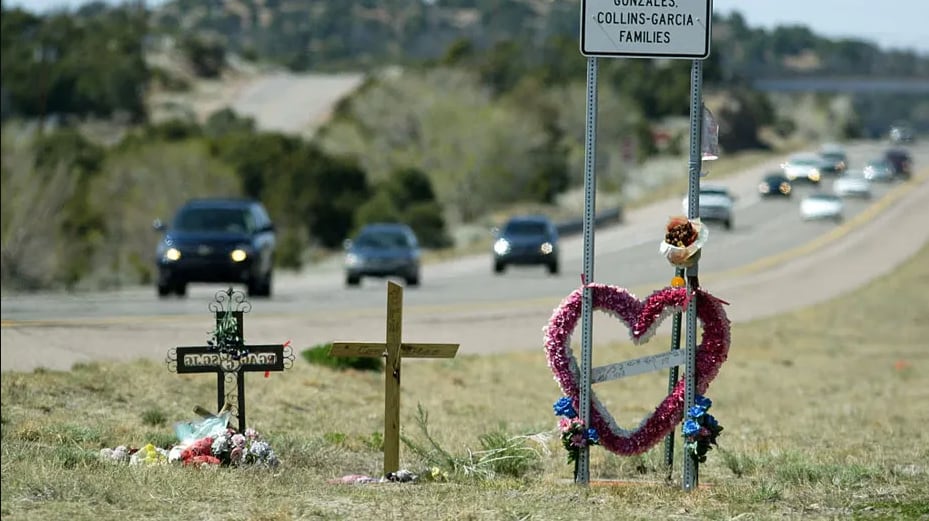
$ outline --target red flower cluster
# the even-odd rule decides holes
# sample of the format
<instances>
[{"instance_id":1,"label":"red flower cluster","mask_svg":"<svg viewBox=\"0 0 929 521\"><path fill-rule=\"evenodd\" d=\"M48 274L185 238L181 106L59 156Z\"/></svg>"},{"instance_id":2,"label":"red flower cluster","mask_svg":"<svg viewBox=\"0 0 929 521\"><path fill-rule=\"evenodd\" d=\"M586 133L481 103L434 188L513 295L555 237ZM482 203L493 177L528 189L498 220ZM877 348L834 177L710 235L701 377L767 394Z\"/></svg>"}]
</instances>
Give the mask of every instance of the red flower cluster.
<instances>
[{"instance_id":1,"label":"red flower cluster","mask_svg":"<svg viewBox=\"0 0 929 521\"><path fill-rule=\"evenodd\" d=\"M213 437L206 437L196 441L187 448L182 451L181 456L181 460L184 465L199 464L221 465L221 461L212 454L211 449L213 442Z\"/></svg>"}]
</instances>

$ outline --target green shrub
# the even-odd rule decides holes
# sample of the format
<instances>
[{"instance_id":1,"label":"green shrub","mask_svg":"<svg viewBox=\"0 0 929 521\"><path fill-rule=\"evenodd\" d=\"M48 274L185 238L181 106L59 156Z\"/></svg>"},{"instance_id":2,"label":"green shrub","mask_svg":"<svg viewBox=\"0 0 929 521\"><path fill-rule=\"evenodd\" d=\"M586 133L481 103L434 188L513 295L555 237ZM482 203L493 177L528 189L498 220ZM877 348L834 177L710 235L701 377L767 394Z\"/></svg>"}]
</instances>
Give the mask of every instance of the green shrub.
<instances>
[{"instance_id":1,"label":"green shrub","mask_svg":"<svg viewBox=\"0 0 929 521\"><path fill-rule=\"evenodd\" d=\"M145 425L156 426L164 425L166 422L166 414L160 409L156 407L154 408L148 409L142 412L141 419Z\"/></svg>"},{"instance_id":2,"label":"green shrub","mask_svg":"<svg viewBox=\"0 0 929 521\"><path fill-rule=\"evenodd\" d=\"M146 443L150 443L157 447L168 449L176 444L181 440L178 440L173 431L161 430L146 433L142 439Z\"/></svg>"},{"instance_id":3,"label":"green shrub","mask_svg":"<svg viewBox=\"0 0 929 521\"><path fill-rule=\"evenodd\" d=\"M353 369L367 371L381 371L383 366L383 358L357 357L336 357L330 356L329 351L332 345L328 343L318 345L302 351L301 356L308 362L315 365L320 365L338 369Z\"/></svg>"}]
</instances>

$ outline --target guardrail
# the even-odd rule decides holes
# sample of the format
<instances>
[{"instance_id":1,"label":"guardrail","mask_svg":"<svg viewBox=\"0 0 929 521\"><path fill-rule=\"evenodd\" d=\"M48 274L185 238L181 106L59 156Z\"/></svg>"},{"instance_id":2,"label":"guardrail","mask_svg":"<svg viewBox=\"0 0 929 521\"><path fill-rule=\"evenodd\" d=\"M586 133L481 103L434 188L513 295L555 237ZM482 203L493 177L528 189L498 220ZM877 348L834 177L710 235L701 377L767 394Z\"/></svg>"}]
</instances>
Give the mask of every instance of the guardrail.
<instances>
[{"instance_id":1,"label":"guardrail","mask_svg":"<svg viewBox=\"0 0 929 521\"><path fill-rule=\"evenodd\" d=\"M594 220L594 227L598 227L622 223L623 217L623 212L621 207L605 210L596 214ZM573 235L583 233L583 218L578 218L554 223L559 235Z\"/></svg>"}]
</instances>

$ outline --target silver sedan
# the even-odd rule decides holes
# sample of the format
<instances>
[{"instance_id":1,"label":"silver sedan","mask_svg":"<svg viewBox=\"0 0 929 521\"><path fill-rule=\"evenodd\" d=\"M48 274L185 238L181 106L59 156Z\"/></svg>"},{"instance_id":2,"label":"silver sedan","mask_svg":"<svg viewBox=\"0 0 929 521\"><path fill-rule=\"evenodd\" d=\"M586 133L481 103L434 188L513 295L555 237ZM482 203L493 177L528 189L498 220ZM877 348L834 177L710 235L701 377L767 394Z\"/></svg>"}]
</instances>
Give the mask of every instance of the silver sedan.
<instances>
[{"instance_id":1,"label":"silver sedan","mask_svg":"<svg viewBox=\"0 0 929 521\"><path fill-rule=\"evenodd\" d=\"M872 197L871 183L859 169L852 171L848 171L833 182L833 191L835 195L842 197L857 197L866 199Z\"/></svg>"}]
</instances>

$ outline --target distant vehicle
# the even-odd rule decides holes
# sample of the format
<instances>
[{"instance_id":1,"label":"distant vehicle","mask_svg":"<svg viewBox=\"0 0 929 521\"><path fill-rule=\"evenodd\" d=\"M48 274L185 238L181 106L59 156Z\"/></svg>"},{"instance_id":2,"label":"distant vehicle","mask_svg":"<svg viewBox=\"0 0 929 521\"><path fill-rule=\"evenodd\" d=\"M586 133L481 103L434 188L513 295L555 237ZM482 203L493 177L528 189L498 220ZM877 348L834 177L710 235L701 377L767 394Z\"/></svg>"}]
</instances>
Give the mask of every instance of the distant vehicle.
<instances>
[{"instance_id":1,"label":"distant vehicle","mask_svg":"<svg viewBox=\"0 0 929 521\"><path fill-rule=\"evenodd\" d=\"M833 182L833 193L841 197L852 197L869 198L872 196L871 183L865 176L864 172L859 170L848 170Z\"/></svg>"},{"instance_id":2,"label":"distant vehicle","mask_svg":"<svg viewBox=\"0 0 929 521\"><path fill-rule=\"evenodd\" d=\"M804 153L790 156L786 162L782 164L782 168L785 175L792 183L796 181L807 181L816 184L820 182L822 175L823 162L819 155L815 154Z\"/></svg>"},{"instance_id":3,"label":"distant vehicle","mask_svg":"<svg viewBox=\"0 0 929 521\"><path fill-rule=\"evenodd\" d=\"M162 298L173 293L179 296L186 295L187 284L193 282L224 283L245 283L249 296L270 297L272 289L273 262L276 245L274 226L264 206L258 201L247 199L196 199L188 202L178 209L169 227L156 219L154 228L165 233L156 248L157 292Z\"/></svg>"},{"instance_id":4,"label":"distant vehicle","mask_svg":"<svg viewBox=\"0 0 929 521\"><path fill-rule=\"evenodd\" d=\"M863 169L863 174L867 180L877 182L885 182L893 180L894 176L894 172L892 164L887 160L883 158L876 158L867 162Z\"/></svg>"},{"instance_id":5,"label":"distant vehicle","mask_svg":"<svg viewBox=\"0 0 929 521\"><path fill-rule=\"evenodd\" d=\"M841 198L832 194L820 193L816 193L808 196L801 201L800 210L801 216L803 220L832 220L838 222L843 221L844 204Z\"/></svg>"},{"instance_id":6,"label":"distant vehicle","mask_svg":"<svg viewBox=\"0 0 929 521\"><path fill-rule=\"evenodd\" d=\"M702 222L721 222L726 229L730 229L734 226L733 210L735 198L725 186L705 185L700 187L699 196L699 216ZM682 208L686 216L689 210L688 197L685 196L682 201Z\"/></svg>"},{"instance_id":7,"label":"distant vehicle","mask_svg":"<svg viewBox=\"0 0 929 521\"><path fill-rule=\"evenodd\" d=\"M508 265L544 265L550 274L558 274L560 269L559 258L559 239L556 227L548 217L540 215L513 216L497 233L492 248L494 273L502 273Z\"/></svg>"},{"instance_id":8,"label":"distant vehicle","mask_svg":"<svg viewBox=\"0 0 929 521\"><path fill-rule=\"evenodd\" d=\"M909 179L911 174L912 164L912 159L909 152L905 149L901 148L895 148L886 150L884 157L891 165L894 177L905 179Z\"/></svg>"},{"instance_id":9,"label":"distant vehicle","mask_svg":"<svg viewBox=\"0 0 929 521\"><path fill-rule=\"evenodd\" d=\"M347 286L358 286L363 277L402 277L408 286L416 286L420 285L421 261L421 252L416 235L408 225L397 223L374 223L363 226L354 238L345 241L345 282Z\"/></svg>"},{"instance_id":10,"label":"distant vehicle","mask_svg":"<svg viewBox=\"0 0 929 521\"><path fill-rule=\"evenodd\" d=\"M783 173L773 173L765 176L758 186L758 191L762 197L790 197L792 193L792 186L789 179Z\"/></svg>"},{"instance_id":11,"label":"distant vehicle","mask_svg":"<svg viewBox=\"0 0 929 521\"><path fill-rule=\"evenodd\" d=\"M846 151L841 145L833 144L827 144L822 147L819 153L822 165L820 168L821 174L829 174L838 175L844 172L848 167L848 159Z\"/></svg>"},{"instance_id":12,"label":"distant vehicle","mask_svg":"<svg viewBox=\"0 0 929 521\"><path fill-rule=\"evenodd\" d=\"M915 131L909 124L902 122L897 122L892 125L890 129L889 135L891 142L903 144L906 143L911 143L915 141Z\"/></svg>"}]
</instances>

